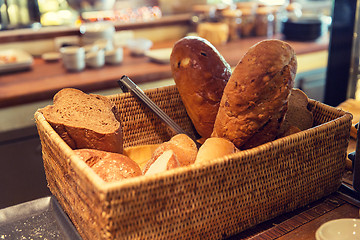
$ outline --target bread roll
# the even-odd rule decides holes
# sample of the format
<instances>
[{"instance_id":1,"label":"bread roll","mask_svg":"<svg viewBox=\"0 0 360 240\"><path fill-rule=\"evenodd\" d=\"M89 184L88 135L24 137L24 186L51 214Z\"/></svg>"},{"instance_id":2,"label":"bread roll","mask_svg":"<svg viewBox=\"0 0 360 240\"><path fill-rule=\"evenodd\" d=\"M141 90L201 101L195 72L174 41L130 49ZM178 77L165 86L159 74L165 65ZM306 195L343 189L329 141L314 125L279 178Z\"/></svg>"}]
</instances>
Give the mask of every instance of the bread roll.
<instances>
[{"instance_id":1,"label":"bread roll","mask_svg":"<svg viewBox=\"0 0 360 240\"><path fill-rule=\"evenodd\" d=\"M198 150L196 145L195 143L191 138L184 134L177 134L168 141L161 144L157 147L153 153L151 158L147 163L144 169L147 169L152 164L162 155L163 155L165 151L171 150L174 154L179 163L179 166L187 166L194 163L195 161ZM175 164L171 168L175 167L179 167Z\"/></svg>"},{"instance_id":2,"label":"bread roll","mask_svg":"<svg viewBox=\"0 0 360 240\"><path fill-rule=\"evenodd\" d=\"M345 111L350 112L353 116L352 122L352 126L350 132L350 136L355 139L357 139L357 128L354 126L359 122L360 116L360 101L350 98L346 100L338 105L337 107Z\"/></svg>"},{"instance_id":3,"label":"bread roll","mask_svg":"<svg viewBox=\"0 0 360 240\"><path fill-rule=\"evenodd\" d=\"M198 133L203 137L207 138L211 135L213 128L215 119L223 91L231 74L231 69L229 65L211 43L204 39L197 37L186 37L176 42L173 48L170 59L172 74L180 95L188 114Z\"/></svg>"},{"instance_id":4,"label":"bread roll","mask_svg":"<svg viewBox=\"0 0 360 240\"><path fill-rule=\"evenodd\" d=\"M152 158L147 164L144 169L143 172L144 175L152 175L158 173L175 168L179 167L181 165L180 164L173 150L165 150L160 156L156 158Z\"/></svg>"},{"instance_id":5,"label":"bread roll","mask_svg":"<svg viewBox=\"0 0 360 240\"><path fill-rule=\"evenodd\" d=\"M112 182L121 180L133 177L142 175L142 172L139 166L136 162L124 155L116 153L112 153L93 149L78 149L74 151L86 164L92 168L97 175L107 182Z\"/></svg>"},{"instance_id":6,"label":"bread roll","mask_svg":"<svg viewBox=\"0 0 360 240\"><path fill-rule=\"evenodd\" d=\"M309 99L305 93L299 89L292 89L290 95L288 103L288 109L284 117L284 121L282 123L280 127L279 136L286 136L296 132L296 128L301 131L311 128L313 125L313 114L308 108Z\"/></svg>"},{"instance_id":7,"label":"bread roll","mask_svg":"<svg viewBox=\"0 0 360 240\"><path fill-rule=\"evenodd\" d=\"M70 88L65 88L57 93L54 97L53 104L39 110L44 116L44 117L65 142L73 149L87 148L119 153L123 153L122 130L119 120L119 114L115 106L110 100L103 96L92 94L86 94L79 90Z\"/></svg>"},{"instance_id":8,"label":"bread roll","mask_svg":"<svg viewBox=\"0 0 360 240\"><path fill-rule=\"evenodd\" d=\"M212 136L226 138L233 142L238 149L245 149L254 147L275 139L278 133L279 128L287 109L288 97L293 86L297 67L297 61L294 51L290 45L280 40L264 40L251 47L235 68L224 90L219 109L216 119Z\"/></svg>"},{"instance_id":9,"label":"bread roll","mask_svg":"<svg viewBox=\"0 0 360 240\"><path fill-rule=\"evenodd\" d=\"M208 162L211 160L222 157L229 154L234 153L238 150L237 149L234 144L230 141L226 139L222 138L212 137L213 138L208 138L199 149L196 159L195 164Z\"/></svg>"}]
</instances>

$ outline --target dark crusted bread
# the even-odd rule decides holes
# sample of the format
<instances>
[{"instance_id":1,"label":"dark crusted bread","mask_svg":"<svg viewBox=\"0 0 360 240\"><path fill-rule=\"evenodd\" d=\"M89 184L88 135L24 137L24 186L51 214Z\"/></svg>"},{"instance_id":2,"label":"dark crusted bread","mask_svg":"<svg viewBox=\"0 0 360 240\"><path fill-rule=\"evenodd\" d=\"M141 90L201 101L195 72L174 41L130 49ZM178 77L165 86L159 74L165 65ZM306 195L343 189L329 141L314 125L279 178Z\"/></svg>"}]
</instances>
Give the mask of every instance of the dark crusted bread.
<instances>
[{"instance_id":1,"label":"dark crusted bread","mask_svg":"<svg viewBox=\"0 0 360 240\"><path fill-rule=\"evenodd\" d=\"M278 133L280 125L286 112L290 91L293 87L297 68L297 62L295 52L289 44L279 40L264 40L251 47L235 68L224 90L219 109L216 119L212 136L226 138L233 142L235 146L241 149L245 149L254 147L275 139Z\"/></svg>"},{"instance_id":2,"label":"dark crusted bread","mask_svg":"<svg viewBox=\"0 0 360 240\"><path fill-rule=\"evenodd\" d=\"M123 153L122 131L119 120L119 114L115 106L110 100L103 96L92 94L86 94L79 90L71 88L65 88L57 93L53 99L53 104L39 110L45 118L65 142L73 149L78 149L85 148L96 149L110 152Z\"/></svg>"},{"instance_id":3,"label":"dark crusted bread","mask_svg":"<svg viewBox=\"0 0 360 240\"><path fill-rule=\"evenodd\" d=\"M296 128L302 131L311 128L313 125L313 121L314 121L312 112L308 108L309 100L307 96L304 92L299 89L292 88L288 103L288 109L284 117L284 119L280 127L279 136L280 137L288 135L294 132Z\"/></svg>"},{"instance_id":4,"label":"dark crusted bread","mask_svg":"<svg viewBox=\"0 0 360 240\"><path fill-rule=\"evenodd\" d=\"M176 42L173 48L170 59L171 66L173 77L187 112L196 130L203 138L207 138L211 135L219 105L225 86L231 74L231 70L230 66L212 44L203 38L195 37L185 37Z\"/></svg>"}]
</instances>

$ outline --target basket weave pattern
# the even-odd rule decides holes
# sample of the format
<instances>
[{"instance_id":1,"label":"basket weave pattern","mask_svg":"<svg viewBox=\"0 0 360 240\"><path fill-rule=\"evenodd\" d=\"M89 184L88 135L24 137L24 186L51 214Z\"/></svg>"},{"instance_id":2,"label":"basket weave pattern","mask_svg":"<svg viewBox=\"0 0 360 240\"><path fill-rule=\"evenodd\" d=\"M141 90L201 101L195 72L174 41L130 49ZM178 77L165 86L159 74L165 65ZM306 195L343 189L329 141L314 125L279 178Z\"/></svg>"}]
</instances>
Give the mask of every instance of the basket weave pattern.
<instances>
[{"instance_id":1,"label":"basket weave pattern","mask_svg":"<svg viewBox=\"0 0 360 240\"><path fill-rule=\"evenodd\" d=\"M44 165L49 187L84 239L219 239L228 237L257 224L310 203L335 191L340 185L345 166L346 152L350 134L351 118L350 114L311 100L310 105L313 111L316 127L251 149L232 154L204 165L195 165L171 170L159 175L138 177L115 183L105 183L83 162L75 154L55 132L40 113L36 112L35 117L42 146ZM169 139L171 134L161 121L156 117L134 97L130 93L108 96L118 107L122 120L125 147L138 145L160 143ZM145 91L147 95L184 129L189 132L193 132L193 127L174 85L157 89Z\"/></svg>"}]
</instances>

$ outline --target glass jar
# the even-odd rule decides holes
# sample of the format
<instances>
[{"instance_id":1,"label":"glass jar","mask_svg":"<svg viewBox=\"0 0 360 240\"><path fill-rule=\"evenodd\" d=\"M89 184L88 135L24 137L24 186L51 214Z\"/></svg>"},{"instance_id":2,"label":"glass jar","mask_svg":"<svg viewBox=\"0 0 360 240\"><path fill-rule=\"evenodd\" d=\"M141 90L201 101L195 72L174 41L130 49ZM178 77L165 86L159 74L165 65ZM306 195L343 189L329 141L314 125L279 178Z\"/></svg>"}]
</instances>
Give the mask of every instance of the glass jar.
<instances>
[{"instance_id":1,"label":"glass jar","mask_svg":"<svg viewBox=\"0 0 360 240\"><path fill-rule=\"evenodd\" d=\"M256 16L255 14L258 7L258 3L251 1L247 1L243 2L237 2L236 4L236 8L240 10L242 14L241 19L241 36L244 37L249 37L254 35L254 31L255 25Z\"/></svg>"},{"instance_id":2,"label":"glass jar","mask_svg":"<svg viewBox=\"0 0 360 240\"><path fill-rule=\"evenodd\" d=\"M211 43L216 46L224 44L228 41L229 32L229 28L227 24L222 22L204 22L199 24L197 28L197 32L198 36L208 40Z\"/></svg>"},{"instance_id":3,"label":"glass jar","mask_svg":"<svg viewBox=\"0 0 360 240\"><path fill-rule=\"evenodd\" d=\"M223 11L222 10L223 21L228 25L229 29L229 41L239 39L241 35L241 21L242 21L241 17L242 13L241 10L237 9L227 9Z\"/></svg>"},{"instance_id":4,"label":"glass jar","mask_svg":"<svg viewBox=\"0 0 360 240\"><path fill-rule=\"evenodd\" d=\"M203 22L209 21L209 20L214 18L215 17L216 7L212 5L202 4L197 4L199 5L194 5L192 8L192 16L191 20L192 24L192 28L191 31L196 31L199 24Z\"/></svg>"},{"instance_id":5,"label":"glass jar","mask_svg":"<svg viewBox=\"0 0 360 240\"><path fill-rule=\"evenodd\" d=\"M263 7L259 7L256 12L256 17L255 32L256 36L261 36L272 37L274 32L274 16L271 8L269 7L265 6Z\"/></svg>"},{"instance_id":6,"label":"glass jar","mask_svg":"<svg viewBox=\"0 0 360 240\"><path fill-rule=\"evenodd\" d=\"M256 18L255 14L252 10L248 8L243 8L245 9L241 9L242 14L241 21L241 36L244 37L249 37L254 35L255 22Z\"/></svg>"}]
</instances>

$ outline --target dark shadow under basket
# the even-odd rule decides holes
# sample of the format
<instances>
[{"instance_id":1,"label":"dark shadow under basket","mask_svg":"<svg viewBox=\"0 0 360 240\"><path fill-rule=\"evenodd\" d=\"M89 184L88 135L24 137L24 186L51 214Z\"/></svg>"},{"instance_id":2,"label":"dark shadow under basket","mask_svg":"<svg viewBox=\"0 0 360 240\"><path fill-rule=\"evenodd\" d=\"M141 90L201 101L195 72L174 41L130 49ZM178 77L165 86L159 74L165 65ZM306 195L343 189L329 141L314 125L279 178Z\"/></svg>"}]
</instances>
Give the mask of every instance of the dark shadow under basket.
<instances>
[{"instance_id":1,"label":"dark shadow under basket","mask_svg":"<svg viewBox=\"0 0 360 240\"><path fill-rule=\"evenodd\" d=\"M40 112L36 112L35 117L42 145L44 165L49 187L84 239L194 239L225 238L269 219L303 206L332 193L339 188L345 168L345 162L352 118L351 114L312 100L309 103L314 115L315 127L263 145L252 149L232 154L203 165L194 165L168 171L158 175L137 177L121 182L105 183L83 162L73 152L49 125ZM129 93L109 97L118 106L121 116L124 135L125 147L163 142L170 138L169 132L159 119L155 116L134 97ZM189 132L193 129L175 86L169 86L144 92L184 129Z\"/></svg>"}]
</instances>

